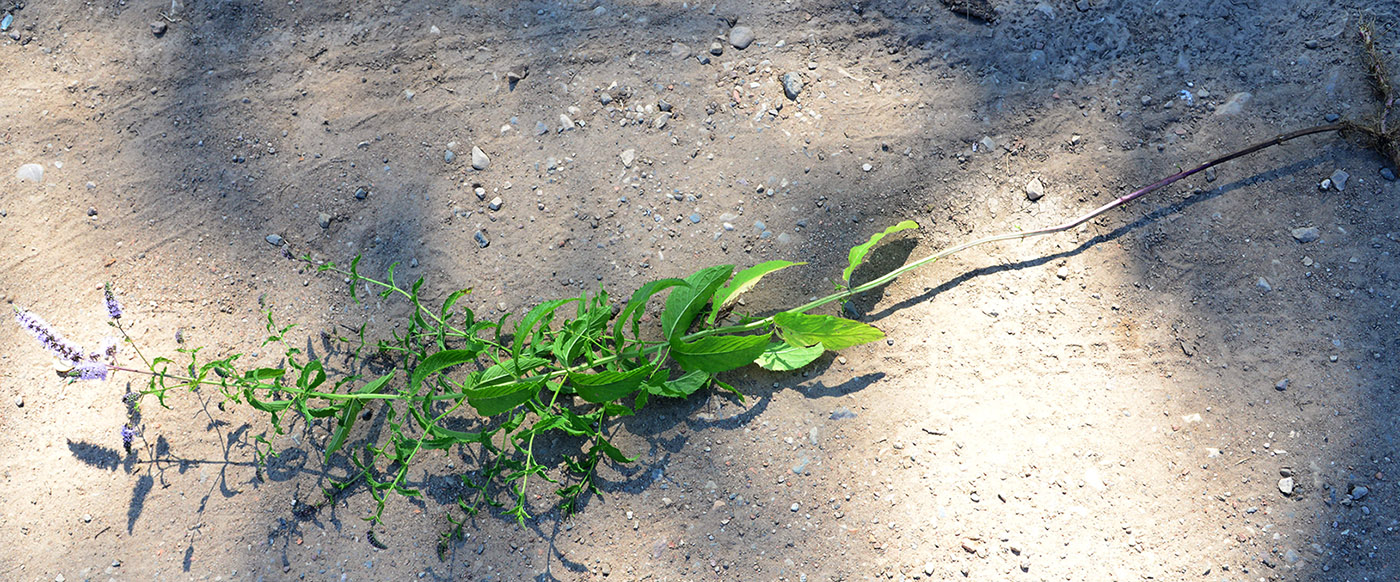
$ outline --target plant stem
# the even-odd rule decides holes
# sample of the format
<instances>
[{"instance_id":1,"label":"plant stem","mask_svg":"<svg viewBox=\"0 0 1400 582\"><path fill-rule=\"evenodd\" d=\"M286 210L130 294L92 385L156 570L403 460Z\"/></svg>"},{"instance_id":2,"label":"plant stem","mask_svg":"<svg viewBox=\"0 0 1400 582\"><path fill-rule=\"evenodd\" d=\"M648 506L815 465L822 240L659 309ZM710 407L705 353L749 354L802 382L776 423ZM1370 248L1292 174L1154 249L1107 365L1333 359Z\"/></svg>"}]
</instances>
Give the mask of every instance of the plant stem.
<instances>
[{"instance_id":1,"label":"plant stem","mask_svg":"<svg viewBox=\"0 0 1400 582\"><path fill-rule=\"evenodd\" d=\"M902 274L964 250L987 243L1009 240L1017 240L1061 232L1072 229L1133 200L1207 169L1297 138L1313 134L1351 129L1350 124L1338 123L1312 127L1284 134L1217 158L1191 169L1179 172L1114 200L1092 211L1060 225L1030 231L1006 233L982 238L956 245L905 265L859 286L838 292L786 311L784 313L802 313L826 304L846 299L889 283ZM705 330L686 337L691 339L707 335L748 331L765 328L773 323L773 315L746 324Z\"/></svg>"}]
</instances>

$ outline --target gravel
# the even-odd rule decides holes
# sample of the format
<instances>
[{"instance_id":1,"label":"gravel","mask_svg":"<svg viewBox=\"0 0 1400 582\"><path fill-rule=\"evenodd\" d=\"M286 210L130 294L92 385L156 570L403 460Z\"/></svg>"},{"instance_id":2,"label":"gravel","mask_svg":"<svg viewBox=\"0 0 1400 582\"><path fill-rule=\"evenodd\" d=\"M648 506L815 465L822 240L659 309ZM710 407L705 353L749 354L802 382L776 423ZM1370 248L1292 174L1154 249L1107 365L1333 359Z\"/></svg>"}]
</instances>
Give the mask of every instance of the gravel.
<instances>
[{"instance_id":1,"label":"gravel","mask_svg":"<svg viewBox=\"0 0 1400 582\"><path fill-rule=\"evenodd\" d=\"M786 97L791 100L795 101L803 89L803 84L800 75L794 72L789 72L782 75L781 80Z\"/></svg>"},{"instance_id":2,"label":"gravel","mask_svg":"<svg viewBox=\"0 0 1400 582\"><path fill-rule=\"evenodd\" d=\"M274 234L270 234L265 237L265 240L271 245L280 247L284 243L284 239L280 235Z\"/></svg>"}]
</instances>

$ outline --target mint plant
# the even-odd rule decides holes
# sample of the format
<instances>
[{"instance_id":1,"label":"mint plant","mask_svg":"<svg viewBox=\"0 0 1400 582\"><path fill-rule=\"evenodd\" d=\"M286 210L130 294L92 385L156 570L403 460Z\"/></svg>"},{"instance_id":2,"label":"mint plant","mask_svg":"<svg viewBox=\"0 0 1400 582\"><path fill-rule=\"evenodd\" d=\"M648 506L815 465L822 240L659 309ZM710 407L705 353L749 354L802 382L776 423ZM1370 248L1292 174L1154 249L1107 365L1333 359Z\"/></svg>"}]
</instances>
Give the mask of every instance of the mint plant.
<instances>
[{"instance_id":1,"label":"mint plant","mask_svg":"<svg viewBox=\"0 0 1400 582\"><path fill-rule=\"evenodd\" d=\"M389 356L394 369L372 378L352 374L332 379L324 362L287 341L293 326L279 326L268 311L264 346L276 344L284 356L281 366L241 369L238 354L202 361L200 348L180 348L182 360L144 357L121 324L122 310L109 284L103 292L110 323L141 360L141 369L117 365L116 341L90 352L69 341L35 314L16 308L16 321L61 361L60 377L70 380L104 380L117 371L147 375L146 387L129 400L131 420L119 433L127 450L137 433L135 408L141 396L152 396L164 407L169 389L215 387L227 402L245 404L269 415L269 430L255 436L258 467L277 454L270 439L299 421L323 439L320 445L327 462L341 454L355 469L326 492L328 499L350 486L363 485L378 505L368 521L380 522L389 495L422 496L409 483L409 471L427 450L463 451L482 461L478 468L460 477L471 493L457 502L468 515L494 505L523 523L529 518L528 487L535 478L554 485L563 513L576 512L587 493L602 494L594 478L602 462L629 463L635 460L608 439L616 420L638 412L655 398L686 398L711 386L745 398L722 374L752 364L774 371L798 370L826 353L882 339L885 334L867 323L811 312L889 283L902 274L974 246L1062 232L1203 170L1304 136L1329 132L1358 133L1398 164L1397 129L1387 124L1395 100L1369 24L1361 29L1367 67L1383 105L1374 123L1340 122L1287 133L1171 175L1058 226L986 237L947 248L856 285L852 274L885 237L919 226L908 219L877 233L849 251L847 264L832 294L762 317L731 314L740 296L772 273L805 263L775 260L736 271L736 265L709 266L688 276L650 281L618 303L604 290L541 303L516 320L508 314L489 322L458 302L472 290L457 290L431 308L422 299L423 279L400 285L392 264L383 280L360 274L358 256L346 268L328 262L315 268L347 278L353 299L371 291L382 298L396 297L412 306L403 331L375 344L376 353ZM581 445L557 465L542 462L535 445L544 436L563 436ZM378 415L384 430L352 442L359 420ZM641 326L654 299L662 301L656 325ZM365 328L354 338L341 338L363 359ZM455 531L444 535L444 544L460 531L460 520Z\"/></svg>"}]
</instances>

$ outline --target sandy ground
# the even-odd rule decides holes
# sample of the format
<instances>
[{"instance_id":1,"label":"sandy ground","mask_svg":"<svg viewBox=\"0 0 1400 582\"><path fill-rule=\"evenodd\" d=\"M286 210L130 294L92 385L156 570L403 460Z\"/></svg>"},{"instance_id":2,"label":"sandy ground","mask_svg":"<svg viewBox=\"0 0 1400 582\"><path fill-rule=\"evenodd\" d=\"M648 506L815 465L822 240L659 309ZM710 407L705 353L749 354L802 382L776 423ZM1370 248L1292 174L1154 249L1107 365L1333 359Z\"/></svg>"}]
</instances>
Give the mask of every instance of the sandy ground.
<instances>
[{"instance_id":1,"label":"sandy ground","mask_svg":"<svg viewBox=\"0 0 1400 582\"><path fill-rule=\"evenodd\" d=\"M146 355L172 355L182 346L267 364L260 304L318 351L320 333L368 322L371 335L388 336L402 305L352 302L342 282L284 259L268 235L325 261L364 255L363 272L380 273L396 260L435 297L471 286L470 307L489 317L601 286L622 297L652 278L682 276L710 264L805 259L746 299L756 313L829 291L851 245L904 218L924 227L882 246L874 266L887 268L976 236L1056 224L1169 173L1283 131L1375 112L1354 37L1360 18L1376 19L1395 67L1400 5L1383 1L994 1L994 24L956 14L939 2L500 2L26 2L0 44L0 298L42 315L87 346L104 336L101 284L114 281ZM604 495L562 520L543 487L526 528L499 514L478 515L440 559L436 548L470 457L430 457L410 477L429 494L422 500L394 499L370 540L372 500L360 490L319 511L298 511L350 467L343 458L325 465L303 429L280 438L266 480L256 480L250 438L267 424L245 407L217 408L212 394L172 393L167 411L147 401L133 454L119 446L128 374L103 383L60 384L48 356L16 325L0 325L0 578L12 580L1306 580L1400 580L1397 295L1400 201L1381 156L1335 135L1310 137L1189 180L1063 235L979 248L907 276L851 306L855 316L887 331L890 340L826 356L808 371L776 375L747 367L725 377L752 396L745 405L713 394L657 405L619 425L615 442L639 461L603 469ZM742 51L730 41L733 26L749 27L756 39ZM26 163L43 166L42 182L21 181L16 172ZM785 73L802 80L796 100L783 94ZM1344 188L1318 188L1338 170L1348 173ZM485 171L471 168L473 146L491 158ZM1292 231L1311 227L1317 240L1301 244ZM1045 196L1027 200L1033 178Z\"/></svg>"}]
</instances>

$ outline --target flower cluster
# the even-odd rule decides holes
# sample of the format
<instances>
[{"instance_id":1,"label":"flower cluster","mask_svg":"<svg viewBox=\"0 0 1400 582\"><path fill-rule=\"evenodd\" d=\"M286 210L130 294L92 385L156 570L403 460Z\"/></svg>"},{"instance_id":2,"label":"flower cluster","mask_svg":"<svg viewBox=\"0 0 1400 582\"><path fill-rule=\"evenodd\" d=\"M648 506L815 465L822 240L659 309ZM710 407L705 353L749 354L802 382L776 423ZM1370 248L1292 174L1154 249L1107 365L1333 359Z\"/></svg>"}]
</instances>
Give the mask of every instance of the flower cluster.
<instances>
[{"instance_id":1,"label":"flower cluster","mask_svg":"<svg viewBox=\"0 0 1400 582\"><path fill-rule=\"evenodd\" d=\"M59 371L59 376L73 380L106 380L114 367L119 339L107 337L99 350L88 352L75 343L67 339L45 320L34 313L15 307L14 313L17 323L34 337L42 346L60 359L70 369ZM122 310L110 283L104 286L104 303L108 316L113 320L118 320L122 314Z\"/></svg>"}]
</instances>

